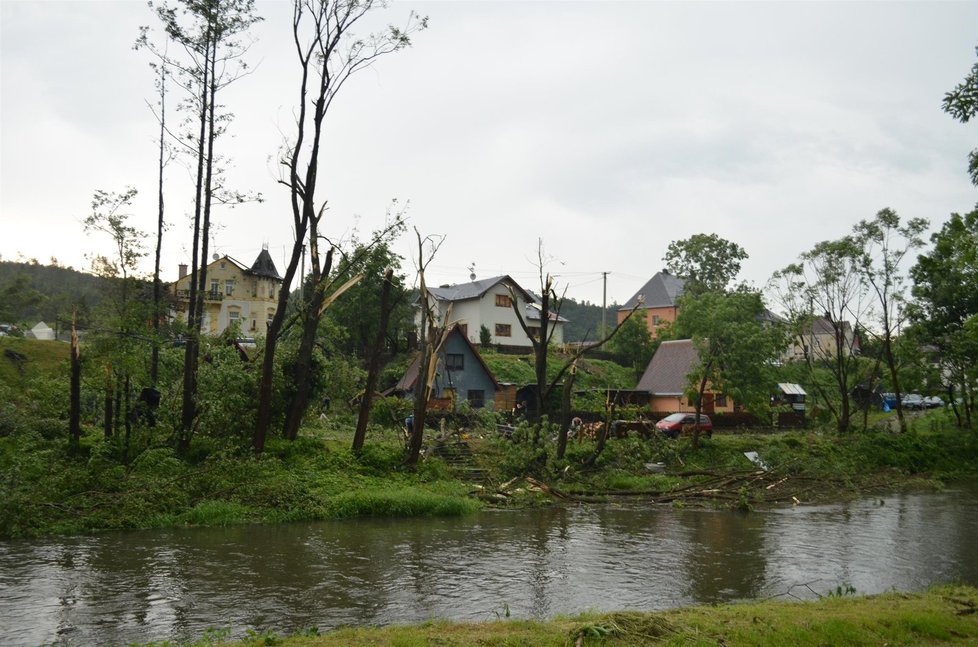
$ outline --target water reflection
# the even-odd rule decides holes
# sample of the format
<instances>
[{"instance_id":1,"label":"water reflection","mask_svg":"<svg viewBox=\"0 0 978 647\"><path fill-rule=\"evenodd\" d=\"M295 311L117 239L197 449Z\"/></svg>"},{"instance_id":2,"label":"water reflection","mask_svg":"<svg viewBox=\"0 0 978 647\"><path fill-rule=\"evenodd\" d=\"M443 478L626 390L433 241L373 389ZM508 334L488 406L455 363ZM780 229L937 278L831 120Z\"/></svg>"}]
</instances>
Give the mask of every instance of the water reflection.
<instances>
[{"instance_id":1,"label":"water reflection","mask_svg":"<svg viewBox=\"0 0 978 647\"><path fill-rule=\"evenodd\" d=\"M592 609L656 609L692 603L792 594L806 598L849 583L861 593L921 588L935 581L958 580L978 584L978 548L973 540L978 527L978 489L963 489L939 495L902 495L841 505L791 508L750 514L613 505L485 513L465 519L385 520L124 533L0 544L0 645L119 644L134 641L194 639L208 627L232 626L238 635L248 628L296 631L305 627L410 622L433 618L484 620L509 612L516 617L543 617Z\"/></svg>"}]
</instances>

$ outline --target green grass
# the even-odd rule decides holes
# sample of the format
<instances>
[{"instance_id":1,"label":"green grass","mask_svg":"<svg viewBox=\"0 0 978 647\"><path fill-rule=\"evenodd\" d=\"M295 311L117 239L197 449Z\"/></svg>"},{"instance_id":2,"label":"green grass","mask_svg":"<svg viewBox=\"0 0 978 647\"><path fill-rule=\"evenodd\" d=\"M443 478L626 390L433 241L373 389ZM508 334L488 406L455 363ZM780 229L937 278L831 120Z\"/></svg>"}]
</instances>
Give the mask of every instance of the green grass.
<instances>
[{"instance_id":1,"label":"green grass","mask_svg":"<svg viewBox=\"0 0 978 647\"><path fill-rule=\"evenodd\" d=\"M43 341L16 337L2 336L0 340L0 386L8 387L12 394L25 395L24 391L32 378L40 376L52 376L67 372L66 368L70 355L70 347L67 343L56 341Z\"/></svg>"},{"instance_id":2,"label":"green grass","mask_svg":"<svg viewBox=\"0 0 978 647\"><path fill-rule=\"evenodd\" d=\"M238 645L245 647L273 644L289 647L411 647L514 646L533 647L601 646L634 647L649 645L673 647L730 645L740 647L847 647L887 645L893 647L953 645L978 645L978 589L962 586L943 586L921 593L891 593L867 597L825 598L810 602L770 601L695 607L658 612L637 612L591 613L574 617L559 617L549 621L504 620L485 623L455 623L436 621L408 626L345 628L320 634L314 631L287 638L255 633L242 642L223 642L224 637L193 643L197 645Z\"/></svg>"}]
</instances>

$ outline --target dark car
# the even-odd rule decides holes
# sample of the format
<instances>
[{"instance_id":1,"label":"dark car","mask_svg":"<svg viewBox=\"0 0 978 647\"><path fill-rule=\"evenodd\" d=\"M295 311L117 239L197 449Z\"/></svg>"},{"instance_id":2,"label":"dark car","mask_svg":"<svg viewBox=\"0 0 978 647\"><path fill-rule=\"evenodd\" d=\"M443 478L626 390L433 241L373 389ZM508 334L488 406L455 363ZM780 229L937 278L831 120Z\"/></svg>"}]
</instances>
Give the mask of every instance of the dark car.
<instances>
[{"instance_id":1,"label":"dark car","mask_svg":"<svg viewBox=\"0 0 978 647\"><path fill-rule=\"evenodd\" d=\"M671 438L675 438L685 431L692 431L695 425L696 419L694 413L674 413L657 422L655 428L665 436ZM706 415L700 414L700 428L701 432L708 436L712 436L713 429L711 419Z\"/></svg>"}]
</instances>

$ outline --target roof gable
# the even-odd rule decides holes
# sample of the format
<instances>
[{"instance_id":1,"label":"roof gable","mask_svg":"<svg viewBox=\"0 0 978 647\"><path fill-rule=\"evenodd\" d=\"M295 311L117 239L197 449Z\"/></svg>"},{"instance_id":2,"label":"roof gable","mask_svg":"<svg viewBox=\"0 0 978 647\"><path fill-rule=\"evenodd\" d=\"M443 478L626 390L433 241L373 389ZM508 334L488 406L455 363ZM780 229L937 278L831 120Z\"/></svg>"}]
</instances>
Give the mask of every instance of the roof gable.
<instances>
[{"instance_id":1,"label":"roof gable","mask_svg":"<svg viewBox=\"0 0 978 647\"><path fill-rule=\"evenodd\" d=\"M449 338L457 335L457 338L462 340L474 357L482 369L492 382L496 390L500 389L498 381L482 357L478 350L466 336L462 332L460 326L456 323L449 334ZM420 355L417 355L414 359L402 377L395 386L393 390L404 392L413 390L419 375ZM439 353L440 357L444 355L448 339Z\"/></svg>"},{"instance_id":2,"label":"roof gable","mask_svg":"<svg viewBox=\"0 0 978 647\"><path fill-rule=\"evenodd\" d=\"M650 392L655 395L680 395L685 391L687 384L687 377L698 360L698 353L691 339L662 342L643 374L635 390Z\"/></svg>"},{"instance_id":3,"label":"roof gable","mask_svg":"<svg viewBox=\"0 0 978 647\"><path fill-rule=\"evenodd\" d=\"M512 286L523 299L529 303L534 302L534 298L508 275L499 276L471 282L443 287L433 288L428 288L429 293L437 299L444 301L458 301L481 298L492 288L498 284L503 283Z\"/></svg>"}]
</instances>

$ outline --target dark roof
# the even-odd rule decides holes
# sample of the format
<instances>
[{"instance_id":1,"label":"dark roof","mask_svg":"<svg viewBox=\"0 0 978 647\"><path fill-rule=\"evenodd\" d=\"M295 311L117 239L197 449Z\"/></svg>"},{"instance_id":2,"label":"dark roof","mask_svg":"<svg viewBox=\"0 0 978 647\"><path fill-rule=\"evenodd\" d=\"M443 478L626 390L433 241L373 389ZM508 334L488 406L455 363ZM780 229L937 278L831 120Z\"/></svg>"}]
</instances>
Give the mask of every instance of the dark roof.
<instances>
[{"instance_id":1,"label":"dark roof","mask_svg":"<svg viewBox=\"0 0 978 647\"><path fill-rule=\"evenodd\" d=\"M835 336L835 329L830 319L823 316L812 320L810 326L803 334L818 335L822 335ZM844 334L852 331L851 324L847 321L843 321L841 327Z\"/></svg>"},{"instance_id":2,"label":"dark roof","mask_svg":"<svg viewBox=\"0 0 978 647\"><path fill-rule=\"evenodd\" d=\"M676 306L678 298L683 294L685 281L681 278L672 275L664 271L654 274L645 285L618 310L632 310L638 302L640 295L644 297L643 307L652 308Z\"/></svg>"},{"instance_id":3,"label":"dark roof","mask_svg":"<svg viewBox=\"0 0 978 647\"><path fill-rule=\"evenodd\" d=\"M438 300L447 301L459 301L480 298L490 289L500 283L507 283L513 286L523 297L528 302L534 302L533 296L521 287L509 275L502 275L481 280L460 284L435 288L428 288L429 292Z\"/></svg>"},{"instance_id":4,"label":"dark roof","mask_svg":"<svg viewBox=\"0 0 978 647\"><path fill-rule=\"evenodd\" d=\"M541 309L537 304L527 303L524 310L524 316L526 321L534 320L538 321L542 319L542 314ZM567 319L551 311L548 318L552 321L563 322L568 322Z\"/></svg>"},{"instance_id":5,"label":"dark roof","mask_svg":"<svg viewBox=\"0 0 978 647\"><path fill-rule=\"evenodd\" d=\"M282 277L278 274L277 270L267 249L263 248L253 264L249 270L252 274L280 281L283 281Z\"/></svg>"},{"instance_id":6,"label":"dark roof","mask_svg":"<svg viewBox=\"0 0 978 647\"><path fill-rule=\"evenodd\" d=\"M408 392L413 390L420 371L420 353L412 361L405 373L390 392ZM462 334L460 326L456 323L448 336L458 334L469 348L485 372L494 384L496 390L501 388L498 381L481 356L478 350L466 336ZM444 353L444 344L442 350L439 354Z\"/></svg>"},{"instance_id":7,"label":"dark roof","mask_svg":"<svg viewBox=\"0 0 978 647\"><path fill-rule=\"evenodd\" d=\"M687 377L698 360L698 353L691 339L662 342L643 374L635 390L647 391L655 395L681 395L687 387Z\"/></svg>"}]
</instances>

